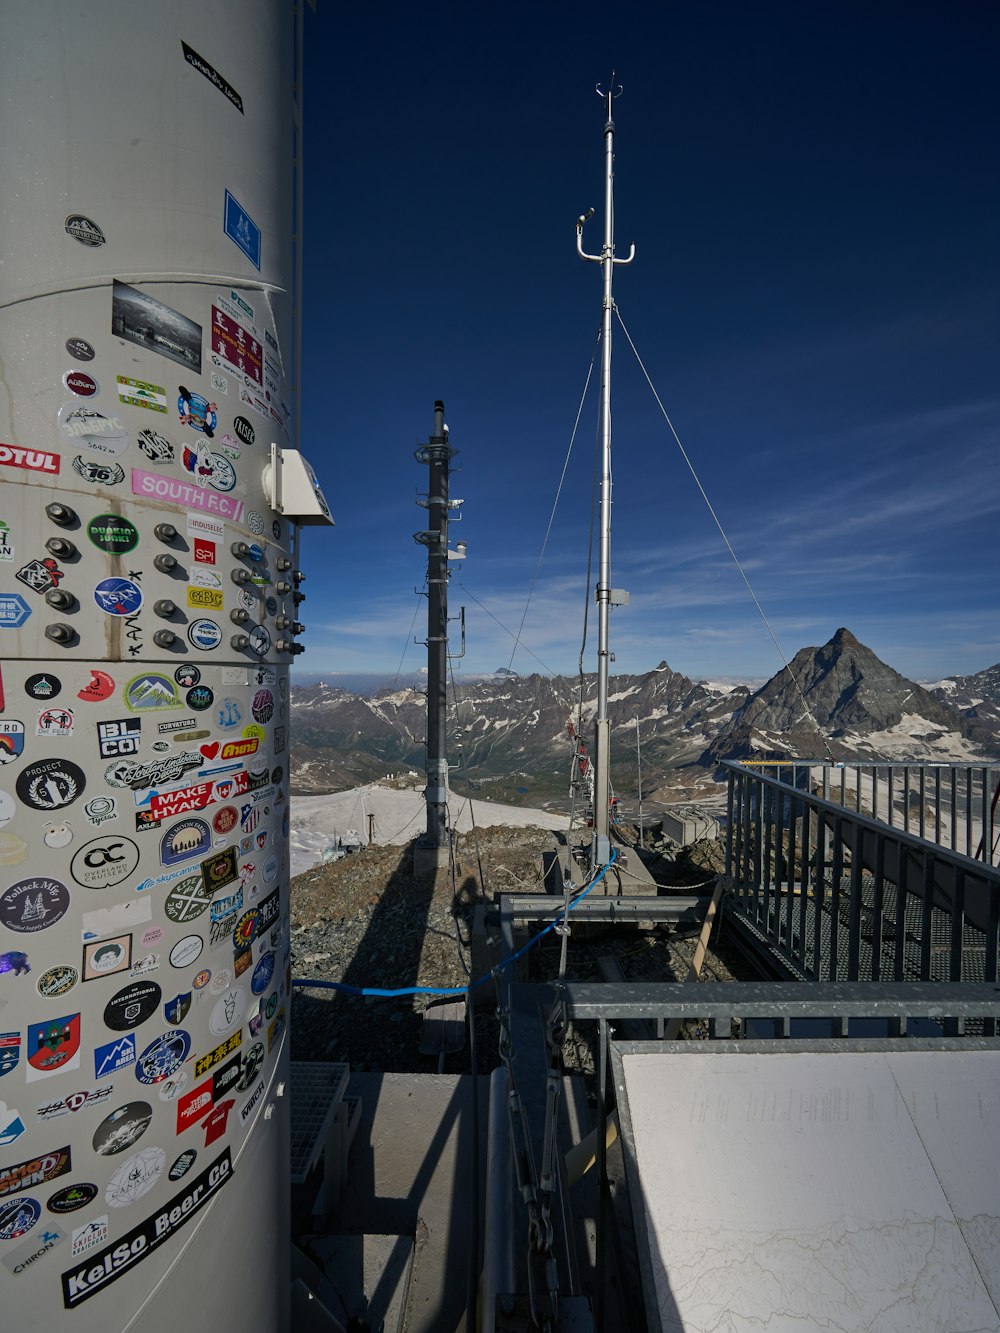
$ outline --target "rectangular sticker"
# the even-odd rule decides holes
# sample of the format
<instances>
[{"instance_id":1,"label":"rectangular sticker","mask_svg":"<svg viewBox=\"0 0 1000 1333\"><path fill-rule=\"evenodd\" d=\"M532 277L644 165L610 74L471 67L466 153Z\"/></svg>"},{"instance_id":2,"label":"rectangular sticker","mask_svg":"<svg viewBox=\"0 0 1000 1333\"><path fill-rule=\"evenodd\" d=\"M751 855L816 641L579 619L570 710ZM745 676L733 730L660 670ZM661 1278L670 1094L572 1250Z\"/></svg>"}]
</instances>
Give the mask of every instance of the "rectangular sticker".
<instances>
[{"instance_id":1,"label":"rectangular sticker","mask_svg":"<svg viewBox=\"0 0 1000 1333\"><path fill-rule=\"evenodd\" d=\"M223 594L221 590L214 589L197 586L189 586L187 590L187 606L191 608L222 610L223 606Z\"/></svg>"},{"instance_id":2,"label":"rectangular sticker","mask_svg":"<svg viewBox=\"0 0 1000 1333\"><path fill-rule=\"evenodd\" d=\"M194 1071L194 1077L199 1077L218 1064L242 1044L242 1030L238 1030L218 1046L196 1061Z\"/></svg>"},{"instance_id":3,"label":"rectangular sticker","mask_svg":"<svg viewBox=\"0 0 1000 1333\"><path fill-rule=\"evenodd\" d=\"M261 232L244 208L227 189L225 193L224 218L224 231L250 261L259 272L261 265Z\"/></svg>"},{"instance_id":4,"label":"rectangular sticker","mask_svg":"<svg viewBox=\"0 0 1000 1333\"><path fill-rule=\"evenodd\" d=\"M224 524L197 514L189 514L187 518L187 534L191 537L203 537L215 542L223 541L225 533Z\"/></svg>"},{"instance_id":5,"label":"rectangular sticker","mask_svg":"<svg viewBox=\"0 0 1000 1333\"><path fill-rule=\"evenodd\" d=\"M55 475L60 472L60 456L41 450L24 448L6 443L0 443L0 464L12 467Z\"/></svg>"},{"instance_id":6,"label":"rectangular sticker","mask_svg":"<svg viewBox=\"0 0 1000 1333\"><path fill-rule=\"evenodd\" d=\"M113 283L112 330L113 335L170 359L195 374L201 374L202 327L187 316L165 305L148 294L116 279Z\"/></svg>"},{"instance_id":7,"label":"rectangular sticker","mask_svg":"<svg viewBox=\"0 0 1000 1333\"><path fill-rule=\"evenodd\" d=\"M182 39L182 48L185 61L199 72L223 94L240 113L244 114L242 99L236 91L218 71L186 43Z\"/></svg>"},{"instance_id":8,"label":"rectangular sticker","mask_svg":"<svg viewBox=\"0 0 1000 1333\"><path fill-rule=\"evenodd\" d=\"M167 401L165 387L119 375L116 377L118 396L123 403L163 413L167 413Z\"/></svg>"},{"instance_id":9,"label":"rectangular sticker","mask_svg":"<svg viewBox=\"0 0 1000 1333\"><path fill-rule=\"evenodd\" d=\"M258 385L262 387L262 348L258 339L229 314L212 304L212 347L222 360Z\"/></svg>"},{"instance_id":10,"label":"rectangular sticker","mask_svg":"<svg viewBox=\"0 0 1000 1333\"><path fill-rule=\"evenodd\" d=\"M34 1190L71 1170L71 1149L68 1145L23 1162L0 1168L0 1196L27 1190Z\"/></svg>"},{"instance_id":11,"label":"rectangular sticker","mask_svg":"<svg viewBox=\"0 0 1000 1333\"><path fill-rule=\"evenodd\" d=\"M133 468L131 472L131 483L132 493L143 498L159 500L195 510L207 511L237 523L243 515L244 502L211 489L188 483L180 479Z\"/></svg>"},{"instance_id":12,"label":"rectangular sticker","mask_svg":"<svg viewBox=\"0 0 1000 1333\"><path fill-rule=\"evenodd\" d=\"M172 1198L156 1213L150 1216L118 1240L61 1275L65 1309L73 1309L103 1289L148 1256L156 1248L169 1239L232 1178L233 1170L230 1152L228 1148L184 1189Z\"/></svg>"}]
</instances>

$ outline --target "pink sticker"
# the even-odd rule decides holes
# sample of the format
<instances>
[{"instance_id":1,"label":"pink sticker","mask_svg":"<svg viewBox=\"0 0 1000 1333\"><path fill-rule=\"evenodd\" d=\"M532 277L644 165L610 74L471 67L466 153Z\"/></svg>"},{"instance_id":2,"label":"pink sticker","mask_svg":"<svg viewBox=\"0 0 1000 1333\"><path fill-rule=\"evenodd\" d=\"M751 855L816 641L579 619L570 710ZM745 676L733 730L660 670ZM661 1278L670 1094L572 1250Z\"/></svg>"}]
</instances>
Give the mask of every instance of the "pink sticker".
<instances>
[{"instance_id":1,"label":"pink sticker","mask_svg":"<svg viewBox=\"0 0 1000 1333\"><path fill-rule=\"evenodd\" d=\"M165 933L163 927L154 927L145 931L141 938L141 944L145 947L149 947L159 942L163 937Z\"/></svg>"},{"instance_id":2,"label":"pink sticker","mask_svg":"<svg viewBox=\"0 0 1000 1333\"><path fill-rule=\"evenodd\" d=\"M188 483L179 479L132 468L131 477L132 491L135 495L196 510L212 513L237 522L241 519L244 508L243 502L211 489Z\"/></svg>"}]
</instances>

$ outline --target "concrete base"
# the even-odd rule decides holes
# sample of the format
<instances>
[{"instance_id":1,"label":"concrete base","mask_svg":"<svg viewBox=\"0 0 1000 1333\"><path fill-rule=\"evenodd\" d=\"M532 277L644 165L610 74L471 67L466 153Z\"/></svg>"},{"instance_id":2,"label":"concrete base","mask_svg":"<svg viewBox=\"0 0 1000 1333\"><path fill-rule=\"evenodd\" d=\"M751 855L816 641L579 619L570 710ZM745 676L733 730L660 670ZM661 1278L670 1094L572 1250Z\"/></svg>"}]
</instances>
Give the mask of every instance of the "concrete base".
<instances>
[{"instance_id":1,"label":"concrete base","mask_svg":"<svg viewBox=\"0 0 1000 1333\"><path fill-rule=\"evenodd\" d=\"M430 878L435 876L441 871L448 871L450 864L450 850L448 846L426 846L419 843L414 844L413 853L413 873L415 878Z\"/></svg>"}]
</instances>

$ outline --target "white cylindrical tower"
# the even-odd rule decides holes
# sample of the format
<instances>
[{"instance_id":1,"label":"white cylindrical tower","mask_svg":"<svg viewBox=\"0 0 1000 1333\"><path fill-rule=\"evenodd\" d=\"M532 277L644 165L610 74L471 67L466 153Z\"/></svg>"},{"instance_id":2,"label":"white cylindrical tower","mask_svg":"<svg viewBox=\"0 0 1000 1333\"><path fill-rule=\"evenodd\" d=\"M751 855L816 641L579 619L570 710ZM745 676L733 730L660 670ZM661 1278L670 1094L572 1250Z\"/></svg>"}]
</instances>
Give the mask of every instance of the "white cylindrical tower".
<instances>
[{"instance_id":1,"label":"white cylindrical tower","mask_svg":"<svg viewBox=\"0 0 1000 1333\"><path fill-rule=\"evenodd\" d=\"M5 6L0 68L4 103L0 467L0 1279L5 1320L11 1328L77 1329L286 1328L288 1280L288 673L296 621L295 527L275 483L300 463L289 447L292 281L294 11L284 0L162 4L17 0Z\"/></svg>"}]
</instances>

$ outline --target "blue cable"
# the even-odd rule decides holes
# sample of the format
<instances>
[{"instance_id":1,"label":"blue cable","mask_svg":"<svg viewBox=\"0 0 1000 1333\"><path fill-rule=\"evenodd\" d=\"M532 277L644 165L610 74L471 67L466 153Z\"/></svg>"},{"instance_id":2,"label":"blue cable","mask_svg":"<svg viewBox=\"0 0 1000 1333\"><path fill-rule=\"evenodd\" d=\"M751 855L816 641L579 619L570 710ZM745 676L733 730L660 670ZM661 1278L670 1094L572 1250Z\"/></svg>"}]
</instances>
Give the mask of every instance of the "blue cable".
<instances>
[{"instance_id":1,"label":"blue cable","mask_svg":"<svg viewBox=\"0 0 1000 1333\"><path fill-rule=\"evenodd\" d=\"M417 986L392 989L361 987L324 980L292 979L292 987L329 989L353 996L391 998L422 994L443 996L463 994L492 980L492 972L472 981L466 986L441 988L437 987ZM604 878L617 859L617 853L612 849L611 858L596 878L568 905L567 909L512 955L498 966L497 971L514 963L558 925Z\"/></svg>"}]
</instances>

